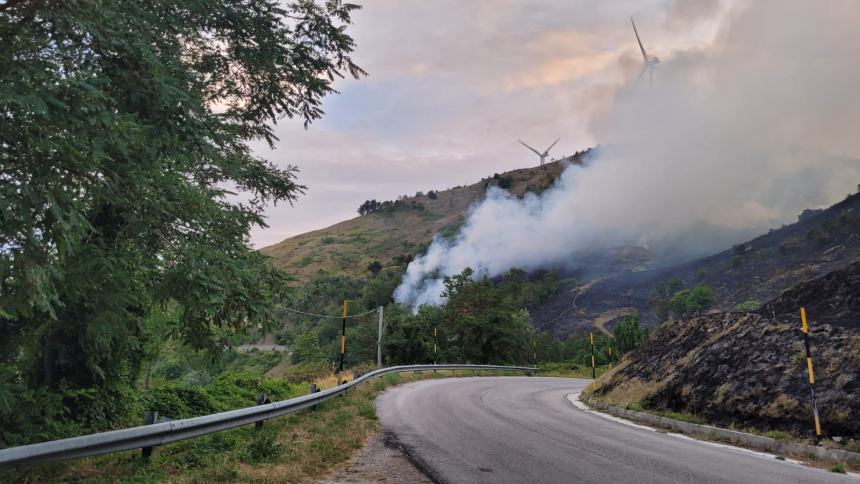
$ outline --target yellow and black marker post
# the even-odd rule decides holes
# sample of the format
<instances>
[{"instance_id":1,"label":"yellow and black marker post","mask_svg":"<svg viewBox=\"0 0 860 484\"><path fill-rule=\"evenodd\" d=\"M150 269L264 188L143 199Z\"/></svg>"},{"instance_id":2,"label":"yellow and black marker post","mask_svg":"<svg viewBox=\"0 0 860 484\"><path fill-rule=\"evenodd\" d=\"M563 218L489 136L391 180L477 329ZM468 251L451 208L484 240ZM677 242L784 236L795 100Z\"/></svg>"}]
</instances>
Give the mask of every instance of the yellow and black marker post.
<instances>
[{"instance_id":1,"label":"yellow and black marker post","mask_svg":"<svg viewBox=\"0 0 860 484\"><path fill-rule=\"evenodd\" d=\"M537 354L536 350L537 346L537 339L533 337L532 341L533 351L533 365L536 366L537 364Z\"/></svg>"},{"instance_id":2,"label":"yellow and black marker post","mask_svg":"<svg viewBox=\"0 0 860 484\"><path fill-rule=\"evenodd\" d=\"M814 382L814 375L813 364L811 354L811 349L809 337L807 320L805 308L800 309L801 314L802 330L804 341L808 371L814 419L816 436L820 438L822 433L821 428Z\"/></svg>"},{"instance_id":3,"label":"yellow and black marker post","mask_svg":"<svg viewBox=\"0 0 860 484\"><path fill-rule=\"evenodd\" d=\"M609 367L610 371L612 368L612 349L611 344L608 348Z\"/></svg>"},{"instance_id":4,"label":"yellow and black marker post","mask_svg":"<svg viewBox=\"0 0 860 484\"><path fill-rule=\"evenodd\" d=\"M592 374L594 380L595 378L596 380L596 368L595 351L593 333L589 333L591 349Z\"/></svg>"},{"instance_id":5,"label":"yellow and black marker post","mask_svg":"<svg viewBox=\"0 0 860 484\"><path fill-rule=\"evenodd\" d=\"M434 342L433 346L434 360L434 365L438 364L437 363L437 329L434 325L433 330L433 336Z\"/></svg>"},{"instance_id":6,"label":"yellow and black marker post","mask_svg":"<svg viewBox=\"0 0 860 484\"><path fill-rule=\"evenodd\" d=\"M347 316L347 300L345 299L343 303L342 332L340 342L340 362L339 366L338 373L343 371L344 364L345 344L345 336Z\"/></svg>"}]
</instances>

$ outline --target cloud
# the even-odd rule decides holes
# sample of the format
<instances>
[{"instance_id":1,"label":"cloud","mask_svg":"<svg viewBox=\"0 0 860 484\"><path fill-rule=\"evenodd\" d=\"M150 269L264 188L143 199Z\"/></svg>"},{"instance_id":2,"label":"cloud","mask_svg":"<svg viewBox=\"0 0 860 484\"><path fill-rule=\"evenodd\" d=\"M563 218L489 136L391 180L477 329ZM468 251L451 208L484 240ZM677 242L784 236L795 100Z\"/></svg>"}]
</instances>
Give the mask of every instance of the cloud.
<instances>
[{"instance_id":1,"label":"cloud","mask_svg":"<svg viewBox=\"0 0 860 484\"><path fill-rule=\"evenodd\" d=\"M368 78L340 80L336 86L341 93L325 99L325 117L304 131L298 123L287 120L275 128L280 139L274 151L258 145L254 152L280 165L294 164L300 168L299 181L310 189L294 206L281 205L267 209L269 228L254 230L251 241L259 247L352 217L357 206L367 198L392 199L399 195L475 182L490 174L534 164L533 156L515 142L519 137L544 145L561 136L556 154L569 154L598 142L587 125L595 113L607 111L615 85L621 82L627 69L637 70L637 48L630 29L628 16L635 13L657 55L702 41L702 33L659 35L667 3L663 0L626 0L613 2L526 0L440 0L432 2L392 0L366 1L349 30L357 41L356 61L371 73Z\"/></svg>"}]
</instances>

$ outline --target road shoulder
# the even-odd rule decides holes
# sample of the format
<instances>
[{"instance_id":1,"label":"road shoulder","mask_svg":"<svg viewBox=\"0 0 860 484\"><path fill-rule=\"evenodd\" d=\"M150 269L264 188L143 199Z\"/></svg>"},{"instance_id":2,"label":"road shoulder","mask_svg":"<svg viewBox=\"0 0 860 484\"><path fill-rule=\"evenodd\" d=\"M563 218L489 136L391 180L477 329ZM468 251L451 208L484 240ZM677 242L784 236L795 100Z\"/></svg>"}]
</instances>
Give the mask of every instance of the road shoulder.
<instances>
[{"instance_id":1,"label":"road shoulder","mask_svg":"<svg viewBox=\"0 0 860 484\"><path fill-rule=\"evenodd\" d=\"M405 482L419 484L432 484L431 480L413 465L396 443L382 432L378 432L369 438L359 453L346 462L336 467L329 475L318 481L319 484L353 483L396 483Z\"/></svg>"}]
</instances>

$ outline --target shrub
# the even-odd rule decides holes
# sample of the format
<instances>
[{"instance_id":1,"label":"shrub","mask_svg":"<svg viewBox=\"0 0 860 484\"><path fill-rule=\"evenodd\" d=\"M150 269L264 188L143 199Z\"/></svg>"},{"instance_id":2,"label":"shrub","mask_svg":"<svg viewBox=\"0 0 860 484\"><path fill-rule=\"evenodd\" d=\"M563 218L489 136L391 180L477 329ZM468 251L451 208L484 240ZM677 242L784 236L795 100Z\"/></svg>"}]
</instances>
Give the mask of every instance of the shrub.
<instances>
[{"instance_id":1,"label":"shrub","mask_svg":"<svg viewBox=\"0 0 860 484\"><path fill-rule=\"evenodd\" d=\"M695 313L702 312L712 307L715 303L715 298L711 289L707 286L703 284L699 284L692 289L689 294L687 300L687 308L688 312Z\"/></svg>"},{"instance_id":2,"label":"shrub","mask_svg":"<svg viewBox=\"0 0 860 484\"><path fill-rule=\"evenodd\" d=\"M381 263L377 260L374 260L368 264L367 269L370 272L375 276L376 275L381 271L383 267Z\"/></svg>"},{"instance_id":3,"label":"shrub","mask_svg":"<svg viewBox=\"0 0 860 484\"><path fill-rule=\"evenodd\" d=\"M813 228L808 231L806 235L807 239L813 241L820 246L826 245L829 241L828 237L821 231L817 229Z\"/></svg>"},{"instance_id":4,"label":"shrub","mask_svg":"<svg viewBox=\"0 0 860 484\"><path fill-rule=\"evenodd\" d=\"M788 237L781 242L779 246L779 250L781 254L786 254L798 248L800 244L800 239L793 237Z\"/></svg>"},{"instance_id":5,"label":"shrub","mask_svg":"<svg viewBox=\"0 0 860 484\"><path fill-rule=\"evenodd\" d=\"M187 418L214 413L218 410L211 402L207 393L201 388L193 388L178 386L169 386L146 391L143 396L143 402L144 410L158 411L159 415L173 419Z\"/></svg>"},{"instance_id":6,"label":"shrub","mask_svg":"<svg viewBox=\"0 0 860 484\"><path fill-rule=\"evenodd\" d=\"M335 243L336 239L335 238L330 236L326 236L321 239L321 244L325 245L329 245Z\"/></svg>"},{"instance_id":7,"label":"shrub","mask_svg":"<svg viewBox=\"0 0 860 484\"><path fill-rule=\"evenodd\" d=\"M759 302L754 300L749 300L735 306L733 311L740 312L752 312L758 310L761 306Z\"/></svg>"},{"instance_id":8,"label":"shrub","mask_svg":"<svg viewBox=\"0 0 860 484\"><path fill-rule=\"evenodd\" d=\"M691 289L686 289L676 292L669 303L672 312L679 316L684 316L703 312L712 307L715 303L715 299L712 291L706 284L700 284Z\"/></svg>"},{"instance_id":9,"label":"shrub","mask_svg":"<svg viewBox=\"0 0 860 484\"><path fill-rule=\"evenodd\" d=\"M271 461L283 454L284 450L283 444L277 441L277 434L274 428L268 427L264 427L254 432L253 436L249 441L243 455L243 461L254 464L267 461Z\"/></svg>"},{"instance_id":10,"label":"shrub","mask_svg":"<svg viewBox=\"0 0 860 484\"><path fill-rule=\"evenodd\" d=\"M731 267L739 267L743 262L743 256L739 255L734 255L736 256L733 256L730 262Z\"/></svg>"},{"instance_id":11,"label":"shrub","mask_svg":"<svg viewBox=\"0 0 860 484\"><path fill-rule=\"evenodd\" d=\"M499 188L506 189L510 188L513 184L513 180L511 177L507 176L502 176L498 178L498 184Z\"/></svg>"}]
</instances>

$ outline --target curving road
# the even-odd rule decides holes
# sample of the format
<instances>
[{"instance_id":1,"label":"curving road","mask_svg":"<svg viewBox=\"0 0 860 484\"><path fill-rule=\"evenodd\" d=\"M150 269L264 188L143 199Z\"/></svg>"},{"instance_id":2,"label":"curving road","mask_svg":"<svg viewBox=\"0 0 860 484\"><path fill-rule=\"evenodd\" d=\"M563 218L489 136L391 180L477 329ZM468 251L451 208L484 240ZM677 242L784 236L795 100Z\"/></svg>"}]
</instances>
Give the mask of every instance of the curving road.
<instances>
[{"instance_id":1,"label":"curving road","mask_svg":"<svg viewBox=\"0 0 860 484\"><path fill-rule=\"evenodd\" d=\"M860 482L856 475L842 475L806 467L790 461L780 461L770 455L660 432L611 419L576 407L566 397L578 393L591 381L578 379L525 377L485 377L427 380L395 387L377 398L377 409L386 432L392 434L417 466L436 482L455 483L567 483L571 482L616 483L710 482L727 483Z\"/></svg>"}]
</instances>

